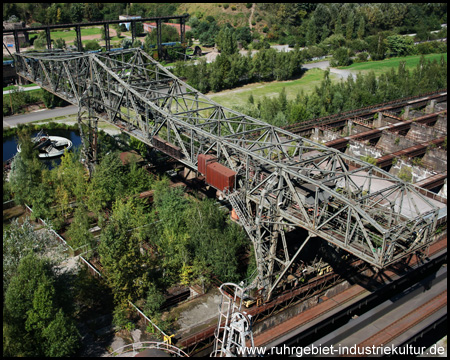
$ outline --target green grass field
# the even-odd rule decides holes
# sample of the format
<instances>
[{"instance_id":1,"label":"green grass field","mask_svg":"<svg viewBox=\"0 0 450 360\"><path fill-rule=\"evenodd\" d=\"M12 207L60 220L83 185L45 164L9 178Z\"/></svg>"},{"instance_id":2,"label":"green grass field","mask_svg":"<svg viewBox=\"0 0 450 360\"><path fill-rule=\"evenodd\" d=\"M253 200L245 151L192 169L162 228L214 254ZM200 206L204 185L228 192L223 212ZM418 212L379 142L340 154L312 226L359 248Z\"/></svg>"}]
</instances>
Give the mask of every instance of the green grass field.
<instances>
[{"instance_id":1,"label":"green grass field","mask_svg":"<svg viewBox=\"0 0 450 360\"><path fill-rule=\"evenodd\" d=\"M339 69L345 69L355 71L361 71L363 74L373 70L376 76L378 76L390 70L393 67L396 71L401 61L406 61L406 68L410 70L414 69L420 61L421 55L411 55L413 56L400 57L392 58L379 61L372 61L361 63L356 63L346 67L339 67ZM442 54L431 54L425 55L425 59L433 61L434 60L439 61L442 55L447 62L447 53Z\"/></svg>"},{"instance_id":2,"label":"green grass field","mask_svg":"<svg viewBox=\"0 0 450 360\"><path fill-rule=\"evenodd\" d=\"M250 84L237 88L216 93L211 93L205 94L213 100L226 107L231 108L234 106L245 106L250 95L253 95L254 99L257 100L261 99L265 96L270 97L278 96L284 86L287 98L290 100L295 98L302 90L306 93L310 92L323 81L324 71L319 69L312 69L308 71L299 79L287 81L279 81L256 83ZM338 76L330 73L330 79L333 81L338 81Z\"/></svg>"},{"instance_id":3,"label":"green grass field","mask_svg":"<svg viewBox=\"0 0 450 360\"><path fill-rule=\"evenodd\" d=\"M312 69L308 71L299 79L288 81L249 84L239 88L224 91L216 93L207 93L209 97L220 104L229 108L236 106L244 106L246 103L251 93L256 101L266 96L271 97L277 96L284 86L289 100L295 98L297 94L303 90L305 94L312 92L316 86L319 86L324 77L324 71L319 69ZM338 69L346 69L364 74L368 73L372 69L377 77L393 68L397 71L400 61L406 61L406 68L410 70L414 69L420 61L420 55L394 58L378 61L371 61L363 63L357 63L347 67L341 67ZM425 55L425 59L439 61L442 55L447 62L447 53L443 54L433 54ZM334 82L341 81L341 78L336 75L331 73L329 78Z\"/></svg>"},{"instance_id":4,"label":"green grass field","mask_svg":"<svg viewBox=\"0 0 450 360\"><path fill-rule=\"evenodd\" d=\"M69 31L59 31L51 32L51 37L52 39L56 39L61 38L67 42L68 41L74 41L76 37L76 33L73 29ZM101 35L101 29L99 28L81 28L81 36Z\"/></svg>"},{"instance_id":5,"label":"green grass field","mask_svg":"<svg viewBox=\"0 0 450 360\"><path fill-rule=\"evenodd\" d=\"M54 40L62 38L66 43L66 45L75 43L76 37L76 33L74 30L66 31L55 31L51 32L51 39ZM87 36L98 35L99 41L101 37L101 27L94 27L92 28L81 28L81 37ZM120 39L116 36L109 38L113 42L121 41L126 33L123 33ZM37 35L33 34L35 35L30 35L30 37L37 37ZM83 45L87 40L82 39Z\"/></svg>"}]
</instances>

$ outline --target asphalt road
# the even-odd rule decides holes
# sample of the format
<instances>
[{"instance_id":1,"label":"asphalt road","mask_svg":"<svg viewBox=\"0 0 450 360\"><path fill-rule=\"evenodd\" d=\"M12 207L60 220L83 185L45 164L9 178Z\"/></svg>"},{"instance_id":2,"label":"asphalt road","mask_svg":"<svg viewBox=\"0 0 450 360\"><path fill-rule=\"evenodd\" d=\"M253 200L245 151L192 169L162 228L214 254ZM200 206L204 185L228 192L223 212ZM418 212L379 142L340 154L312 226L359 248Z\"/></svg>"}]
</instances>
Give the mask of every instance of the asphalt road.
<instances>
[{"instance_id":1,"label":"asphalt road","mask_svg":"<svg viewBox=\"0 0 450 360\"><path fill-rule=\"evenodd\" d=\"M50 110L39 110L31 113L20 115L15 115L3 118L3 128L8 127L14 127L20 124L43 120L56 117L77 114L78 108L74 105L65 107L52 109Z\"/></svg>"}]
</instances>

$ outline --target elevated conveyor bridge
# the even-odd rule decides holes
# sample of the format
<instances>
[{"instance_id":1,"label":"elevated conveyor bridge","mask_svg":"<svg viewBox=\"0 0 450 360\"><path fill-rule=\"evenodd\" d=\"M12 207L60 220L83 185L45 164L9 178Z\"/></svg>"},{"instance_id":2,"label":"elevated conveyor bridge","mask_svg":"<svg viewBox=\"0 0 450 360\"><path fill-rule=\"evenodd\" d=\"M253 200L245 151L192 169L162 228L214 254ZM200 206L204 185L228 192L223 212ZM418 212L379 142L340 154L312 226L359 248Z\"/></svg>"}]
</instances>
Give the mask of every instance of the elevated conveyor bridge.
<instances>
[{"instance_id":1,"label":"elevated conveyor bridge","mask_svg":"<svg viewBox=\"0 0 450 360\"><path fill-rule=\"evenodd\" d=\"M198 154L210 154L216 156L218 162L237 173L234 187L221 189L235 208L254 246L258 272L255 284L265 298L269 299L273 291L299 255L307 242L319 237L357 256L378 268L382 268L412 253L425 249L432 241L439 214L446 213L446 206L419 193L415 187L370 164L238 112L219 105L178 78L139 48L103 53L56 52L16 54L17 73L71 103L80 106L79 121L95 130L98 117L149 145L162 150L190 168L198 170ZM285 233L294 227L301 227L310 231L307 238L298 239L295 252L289 249ZM95 161L96 131L91 131L86 147L88 160Z\"/></svg>"}]
</instances>

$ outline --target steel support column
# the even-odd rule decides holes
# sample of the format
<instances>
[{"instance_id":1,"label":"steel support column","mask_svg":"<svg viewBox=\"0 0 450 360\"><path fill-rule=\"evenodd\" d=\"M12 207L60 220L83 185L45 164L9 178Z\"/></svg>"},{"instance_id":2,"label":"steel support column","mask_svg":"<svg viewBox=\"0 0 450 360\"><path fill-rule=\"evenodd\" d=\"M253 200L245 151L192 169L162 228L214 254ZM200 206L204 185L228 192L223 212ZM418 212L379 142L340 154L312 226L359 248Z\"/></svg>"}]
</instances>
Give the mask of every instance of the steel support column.
<instances>
[{"instance_id":1,"label":"steel support column","mask_svg":"<svg viewBox=\"0 0 450 360\"><path fill-rule=\"evenodd\" d=\"M105 39L105 43L106 49L108 52L111 48L110 40L109 25L110 24L106 23L104 25Z\"/></svg>"}]
</instances>

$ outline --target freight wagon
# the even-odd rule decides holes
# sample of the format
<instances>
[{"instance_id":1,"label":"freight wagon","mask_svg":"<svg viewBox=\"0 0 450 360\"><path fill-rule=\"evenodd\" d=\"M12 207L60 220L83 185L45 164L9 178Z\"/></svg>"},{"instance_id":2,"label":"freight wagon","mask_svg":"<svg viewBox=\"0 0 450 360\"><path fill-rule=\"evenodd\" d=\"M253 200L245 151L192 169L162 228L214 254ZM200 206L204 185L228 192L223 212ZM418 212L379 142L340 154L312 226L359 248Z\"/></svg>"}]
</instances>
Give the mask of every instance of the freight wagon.
<instances>
[{"instance_id":1,"label":"freight wagon","mask_svg":"<svg viewBox=\"0 0 450 360\"><path fill-rule=\"evenodd\" d=\"M206 175L206 168L208 164L213 162L217 161L216 157L215 157L212 155L203 154L199 154L198 157L198 170L201 174Z\"/></svg>"},{"instance_id":2,"label":"freight wagon","mask_svg":"<svg viewBox=\"0 0 450 360\"><path fill-rule=\"evenodd\" d=\"M227 190L231 192L234 188L236 179L236 172L217 162L216 156L205 154L198 154L198 170L201 174L206 175L206 183L223 192Z\"/></svg>"},{"instance_id":3,"label":"freight wagon","mask_svg":"<svg viewBox=\"0 0 450 360\"><path fill-rule=\"evenodd\" d=\"M222 192L228 191L232 191L234 189L236 177L236 172L228 168L217 162L213 162L206 165L206 182Z\"/></svg>"},{"instance_id":4,"label":"freight wagon","mask_svg":"<svg viewBox=\"0 0 450 360\"><path fill-rule=\"evenodd\" d=\"M182 155L181 148L178 147L172 144L157 136L153 136L152 141L152 145L157 149L177 159L181 159Z\"/></svg>"}]
</instances>

